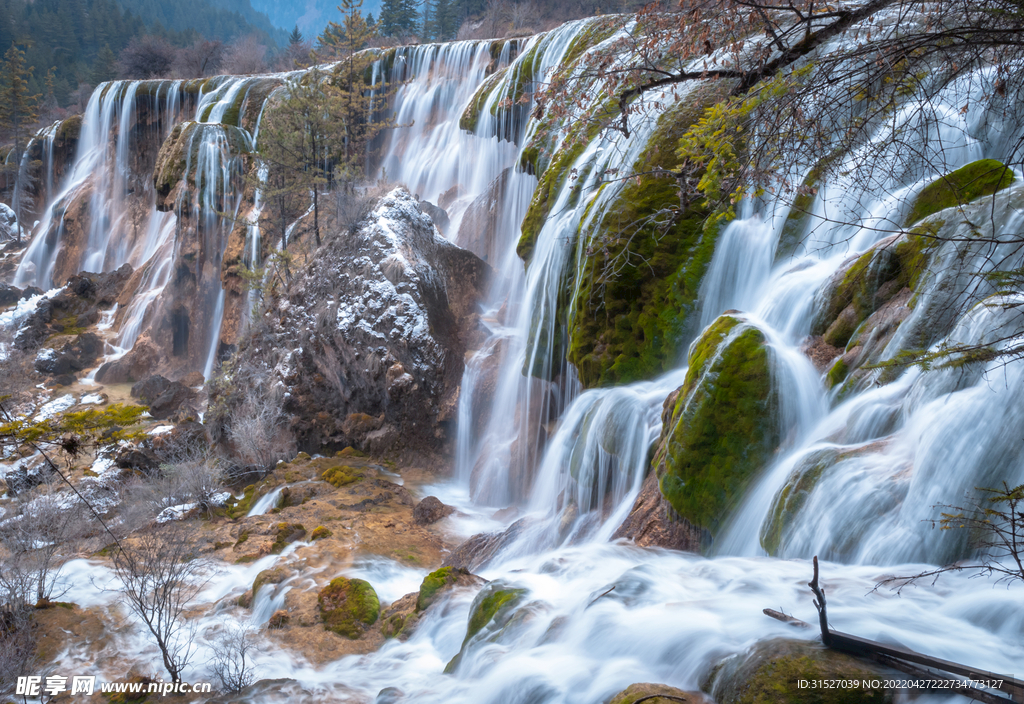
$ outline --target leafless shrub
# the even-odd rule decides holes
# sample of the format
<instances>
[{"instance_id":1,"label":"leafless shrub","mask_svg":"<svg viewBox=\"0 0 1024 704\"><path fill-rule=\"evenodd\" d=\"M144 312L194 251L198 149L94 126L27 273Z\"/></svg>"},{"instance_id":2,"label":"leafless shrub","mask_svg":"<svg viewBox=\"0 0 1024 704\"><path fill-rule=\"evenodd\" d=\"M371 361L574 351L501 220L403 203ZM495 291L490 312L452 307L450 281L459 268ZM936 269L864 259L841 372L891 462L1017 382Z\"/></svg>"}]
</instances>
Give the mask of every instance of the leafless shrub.
<instances>
[{"instance_id":1,"label":"leafless shrub","mask_svg":"<svg viewBox=\"0 0 1024 704\"><path fill-rule=\"evenodd\" d=\"M57 492L55 485L43 484L38 496L22 504L21 513L0 524L0 543L8 554L0 563L0 588L8 599L26 605L61 597L58 585L62 565L74 552L78 537L83 534L84 518L80 501L67 492Z\"/></svg>"},{"instance_id":2,"label":"leafless shrub","mask_svg":"<svg viewBox=\"0 0 1024 704\"><path fill-rule=\"evenodd\" d=\"M182 671L196 652L195 643L196 624L186 618L186 613L210 579L207 573L208 560L199 554L200 544L192 528L181 523L171 523L159 529L141 532L122 542L113 557L114 571L120 582L125 605L144 625L154 639L161 652L163 663L172 680L180 679Z\"/></svg>"},{"instance_id":3,"label":"leafless shrub","mask_svg":"<svg viewBox=\"0 0 1024 704\"><path fill-rule=\"evenodd\" d=\"M18 677L37 670L36 641L32 628L30 607L11 604L0 586L0 695L13 695Z\"/></svg>"},{"instance_id":4,"label":"leafless shrub","mask_svg":"<svg viewBox=\"0 0 1024 704\"><path fill-rule=\"evenodd\" d=\"M220 65L224 51L223 45L220 41L200 40L189 46L179 49L176 54L174 64L174 73L181 78L193 78L211 75L216 72Z\"/></svg>"},{"instance_id":5,"label":"leafless shrub","mask_svg":"<svg viewBox=\"0 0 1024 704\"><path fill-rule=\"evenodd\" d=\"M176 50L165 39L150 35L133 38L119 56L116 65L118 74L120 78L145 79L163 77L169 74L172 66L176 59Z\"/></svg>"},{"instance_id":6,"label":"leafless shrub","mask_svg":"<svg viewBox=\"0 0 1024 704\"><path fill-rule=\"evenodd\" d=\"M249 686L255 680L255 670L252 655L259 650L255 632L251 627L241 624L231 624L213 645L214 657L212 668L214 673L221 681L225 690L231 693L237 693Z\"/></svg>"},{"instance_id":7,"label":"leafless shrub","mask_svg":"<svg viewBox=\"0 0 1024 704\"><path fill-rule=\"evenodd\" d=\"M265 470L270 469L279 458L275 438L282 423L280 389L270 387L271 377L269 371L252 366L247 366L236 371L234 383L239 393L230 415L227 436L242 463L255 466Z\"/></svg>"},{"instance_id":8,"label":"leafless shrub","mask_svg":"<svg viewBox=\"0 0 1024 704\"><path fill-rule=\"evenodd\" d=\"M257 36L250 34L236 40L225 49L222 67L223 72L234 75L244 75L261 73L267 70L267 48Z\"/></svg>"},{"instance_id":9,"label":"leafless shrub","mask_svg":"<svg viewBox=\"0 0 1024 704\"><path fill-rule=\"evenodd\" d=\"M539 20L539 13L535 5L531 2L519 2L508 5L507 15L512 31L522 30L532 26Z\"/></svg>"}]
</instances>

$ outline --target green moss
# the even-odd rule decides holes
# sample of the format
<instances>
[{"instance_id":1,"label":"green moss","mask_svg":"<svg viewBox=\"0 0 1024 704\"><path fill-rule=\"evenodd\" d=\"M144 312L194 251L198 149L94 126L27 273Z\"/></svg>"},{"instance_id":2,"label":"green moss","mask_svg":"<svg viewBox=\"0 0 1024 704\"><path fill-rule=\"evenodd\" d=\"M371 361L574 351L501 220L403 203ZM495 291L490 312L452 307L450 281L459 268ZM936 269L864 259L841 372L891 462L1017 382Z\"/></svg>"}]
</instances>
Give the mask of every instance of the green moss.
<instances>
[{"instance_id":1,"label":"green moss","mask_svg":"<svg viewBox=\"0 0 1024 704\"><path fill-rule=\"evenodd\" d=\"M789 213L781 231L775 257L776 261L790 257L795 253L802 239L806 228L810 210L814 203L816 197L816 193L823 175L840 159L843 154L842 150L837 150L817 163L808 173L793 200Z\"/></svg>"},{"instance_id":2,"label":"green moss","mask_svg":"<svg viewBox=\"0 0 1024 704\"><path fill-rule=\"evenodd\" d=\"M360 451L350 446L335 453L335 457L347 457L364 458L367 456L366 453Z\"/></svg>"},{"instance_id":3,"label":"green moss","mask_svg":"<svg viewBox=\"0 0 1024 704\"><path fill-rule=\"evenodd\" d=\"M830 389L843 382L847 377L850 371L846 362L841 358L835 362L826 375L827 384Z\"/></svg>"},{"instance_id":4,"label":"green moss","mask_svg":"<svg viewBox=\"0 0 1024 704\"><path fill-rule=\"evenodd\" d=\"M252 554L242 556L235 560L235 564L248 564L253 562L259 559L259 555Z\"/></svg>"},{"instance_id":5,"label":"green moss","mask_svg":"<svg viewBox=\"0 0 1024 704\"><path fill-rule=\"evenodd\" d=\"M310 540L315 541L333 536L333 532L329 529L324 526L318 526L310 535Z\"/></svg>"},{"instance_id":6,"label":"green moss","mask_svg":"<svg viewBox=\"0 0 1024 704\"><path fill-rule=\"evenodd\" d=\"M776 496L767 520L762 527L760 537L761 545L769 555L776 555L781 546L784 532L800 511L825 470L834 465L839 453L831 448L809 454L794 468L781 491Z\"/></svg>"},{"instance_id":7,"label":"green moss","mask_svg":"<svg viewBox=\"0 0 1024 704\"><path fill-rule=\"evenodd\" d=\"M503 588L499 585L492 586L488 585L478 595L472 606L464 645L476 635L502 612L506 612L518 604L526 593L526 589L508 588Z\"/></svg>"},{"instance_id":8,"label":"green moss","mask_svg":"<svg viewBox=\"0 0 1024 704\"><path fill-rule=\"evenodd\" d=\"M663 441L654 460L662 493L677 512L691 523L713 534L739 500L751 479L768 460L780 441L780 431L773 412L774 396L771 384L768 353L764 335L756 328L723 316L710 327L694 347L686 379L663 435Z\"/></svg>"},{"instance_id":9,"label":"green moss","mask_svg":"<svg viewBox=\"0 0 1024 704\"><path fill-rule=\"evenodd\" d=\"M935 181L924 188L914 201L905 222L906 228L928 216L947 208L965 204L981 197L991 195L1008 186L1016 179L1013 172L998 160L984 159L969 164Z\"/></svg>"},{"instance_id":10,"label":"green moss","mask_svg":"<svg viewBox=\"0 0 1024 704\"><path fill-rule=\"evenodd\" d=\"M576 34L559 63L560 69L569 70L577 60L589 49L606 40L616 33L623 23L623 16L617 15L607 15L601 17L591 18L585 28Z\"/></svg>"},{"instance_id":11,"label":"green moss","mask_svg":"<svg viewBox=\"0 0 1024 704\"><path fill-rule=\"evenodd\" d=\"M460 118L459 125L460 129L473 133L477 128L481 111L495 90L499 90L510 67L507 66L487 77L479 86Z\"/></svg>"},{"instance_id":12,"label":"green moss","mask_svg":"<svg viewBox=\"0 0 1024 704\"><path fill-rule=\"evenodd\" d=\"M873 663L827 649L821 644L794 640L776 639L758 643L752 650L732 658L719 668L715 675L711 694L719 704L882 704L892 701L892 693L879 688L856 687L823 689L799 686L801 681L880 680L892 675Z\"/></svg>"},{"instance_id":13,"label":"green moss","mask_svg":"<svg viewBox=\"0 0 1024 704\"><path fill-rule=\"evenodd\" d=\"M78 114L61 121L56 133L56 138L60 140L71 141L77 141L80 136L83 115Z\"/></svg>"},{"instance_id":14,"label":"green moss","mask_svg":"<svg viewBox=\"0 0 1024 704\"><path fill-rule=\"evenodd\" d=\"M325 481L338 488L354 483L364 478L364 475L355 468L347 465L339 465L328 469L323 472L321 476L322 480Z\"/></svg>"},{"instance_id":15,"label":"green moss","mask_svg":"<svg viewBox=\"0 0 1024 704\"><path fill-rule=\"evenodd\" d=\"M270 554L280 554L288 544L301 540L306 534L304 527L300 524L295 523L291 524L282 522L276 525L275 540L271 547Z\"/></svg>"},{"instance_id":16,"label":"green moss","mask_svg":"<svg viewBox=\"0 0 1024 704\"><path fill-rule=\"evenodd\" d=\"M256 496L256 485L247 485L243 492L243 497L239 499L232 496L227 503L227 516L232 519L237 519L246 516L251 508L253 500ZM244 542L248 537L248 531L245 531L239 539L239 543Z\"/></svg>"},{"instance_id":17,"label":"green moss","mask_svg":"<svg viewBox=\"0 0 1024 704\"><path fill-rule=\"evenodd\" d=\"M255 599L261 587L267 584L279 584L287 578L287 574L280 568L273 568L275 569L263 570L257 575L252 584L251 593L252 598Z\"/></svg>"},{"instance_id":18,"label":"green moss","mask_svg":"<svg viewBox=\"0 0 1024 704\"><path fill-rule=\"evenodd\" d=\"M401 637L407 627L412 625L417 620L415 612L412 614L395 614L390 616L382 623L381 630L383 636L388 639Z\"/></svg>"},{"instance_id":19,"label":"green moss","mask_svg":"<svg viewBox=\"0 0 1024 704\"><path fill-rule=\"evenodd\" d=\"M716 100L723 87L714 85L679 103L662 115L643 152L631 168L642 175L628 181L604 212L583 221L587 231L581 233L579 246L586 248L579 258L578 283L570 311L568 359L576 366L581 382L588 388L621 384L651 378L675 366L683 354L687 337L695 333L692 315L696 310L699 286L710 263L718 235L718 227L706 227L709 211L699 204L680 210L678 185L674 177L652 175L652 171L666 168L666 174L676 166L675 148L681 136L699 116L705 104Z\"/></svg>"},{"instance_id":20,"label":"green moss","mask_svg":"<svg viewBox=\"0 0 1024 704\"><path fill-rule=\"evenodd\" d=\"M613 696L608 704L677 704L681 701L699 704L703 698L699 695L695 696L687 692L665 685L659 684L639 683L631 685L626 689Z\"/></svg>"},{"instance_id":21,"label":"green moss","mask_svg":"<svg viewBox=\"0 0 1024 704\"><path fill-rule=\"evenodd\" d=\"M318 596L318 604L325 629L339 634L351 639L357 639L378 619L380 608L379 600L372 586L364 580L340 577L333 580L321 590Z\"/></svg>"},{"instance_id":22,"label":"green moss","mask_svg":"<svg viewBox=\"0 0 1024 704\"><path fill-rule=\"evenodd\" d=\"M417 611L424 611L434 602L441 591L457 582L461 576L465 576L469 574L466 570L454 568L449 566L436 570L425 577L420 587L416 607Z\"/></svg>"}]
</instances>

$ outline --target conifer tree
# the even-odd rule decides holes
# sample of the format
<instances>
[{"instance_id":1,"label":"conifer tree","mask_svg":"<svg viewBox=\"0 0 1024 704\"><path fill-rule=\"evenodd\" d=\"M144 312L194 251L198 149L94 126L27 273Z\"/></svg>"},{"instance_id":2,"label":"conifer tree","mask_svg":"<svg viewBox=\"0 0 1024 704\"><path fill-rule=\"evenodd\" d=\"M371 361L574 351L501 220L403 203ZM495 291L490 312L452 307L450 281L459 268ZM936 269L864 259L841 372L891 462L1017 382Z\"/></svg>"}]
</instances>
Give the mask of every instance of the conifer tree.
<instances>
[{"instance_id":1,"label":"conifer tree","mask_svg":"<svg viewBox=\"0 0 1024 704\"><path fill-rule=\"evenodd\" d=\"M98 53L94 63L91 77L93 85L98 85L103 82L113 80L116 76L115 64L116 58L109 45L105 44Z\"/></svg>"},{"instance_id":2,"label":"conifer tree","mask_svg":"<svg viewBox=\"0 0 1024 704\"><path fill-rule=\"evenodd\" d=\"M289 44L293 47L302 44L304 38L297 25L295 25L292 32L289 37Z\"/></svg>"},{"instance_id":3,"label":"conifer tree","mask_svg":"<svg viewBox=\"0 0 1024 704\"><path fill-rule=\"evenodd\" d=\"M8 160L8 169L13 169L16 178L21 161L22 143L30 128L37 119L36 107L40 96L29 93L28 79L34 69L26 66L24 53L13 43L4 55L3 74L0 78L0 128L13 136L13 151L12 158ZM17 197L12 205L18 220L17 239L21 241L22 229L21 224L22 216Z\"/></svg>"},{"instance_id":4,"label":"conifer tree","mask_svg":"<svg viewBox=\"0 0 1024 704\"><path fill-rule=\"evenodd\" d=\"M415 32L419 14L415 0L384 0L381 6L380 17L380 35L388 37L401 37L410 35Z\"/></svg>"}]
</instances>

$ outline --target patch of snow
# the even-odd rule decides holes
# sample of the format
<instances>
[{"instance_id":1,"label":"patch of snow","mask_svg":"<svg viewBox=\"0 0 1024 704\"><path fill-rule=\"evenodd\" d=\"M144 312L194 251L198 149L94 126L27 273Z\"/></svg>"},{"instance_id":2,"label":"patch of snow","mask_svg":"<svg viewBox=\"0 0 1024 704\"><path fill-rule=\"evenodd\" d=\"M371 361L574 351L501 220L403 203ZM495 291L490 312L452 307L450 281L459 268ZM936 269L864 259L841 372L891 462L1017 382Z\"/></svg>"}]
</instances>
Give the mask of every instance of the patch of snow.
<instances>
[{"instance_id":1,"label":"patch of snow","mask_svg":"<svg viewBox=\"0 0 1024 704\"><path fill-rule=\"evenodd\" d=\"M215 507L221 507L225 506L228 500L232 498L231 492L224 491L213 495L210 499L211 504Z\"/></svg>"},{"instance_id":2,"label":"patch of snow","mask_svg":"<svg viewBox=\"0 0 1024 704\"><path fill-rule=\"evenodd\" d=\"M88 394L82 397L79 402L81 404L91 404L98 405L104 402L103 398L101 394L94 393L92 394Z\"/></svg>"},{"instance_id":3,"label":"patch of snow","mask_svg":"<svg viewBox=\"0 0 1024 704\"><path fill-rule=\"evenodd\" d=\"M98 457L91 466L91 470L97 474L101 480L118 473L119 469L112 458L106 457Z\"/></svg>"},{"instance_id":4,"label":"patch of snow","mask_svg":"<svg viewBox=\"0 0 1024 704\"><path fill-rule=\"evenodd\" d=\"M57 359L57 353L55 349L49 348L42 348L37 352L36 359L38 361L51 361Z\"/></svg>"},{"instance_id":5,"label":"patch of snow","mask_svg":"<svg viewBox=\"0 0 1024 704\"><path fill-rule=\"evenodd\" d=\"M147 430L147 434L154 436L161 435L169 432L175 429L175 425L162 425L154 428L148 431Z\"/></svg>"},{"instance_id":6,"label":"patch of snow","mask_svg":"<svg viewBox=\"0 0 1024 704\"><path fill-rule=\"evenodd\" d=\"M188 503L169 507L164 509L156 518L156 523L165 523L174 520L181 520L190 511L197 507L197 503Z\"/></svg>"},{"instance_id":7,"label":"patch of snow","mask_svg":"<svg viewBox=\"0 0 1024 704\"><path fill-rule=\"evenodd\" d=\"M34 422L40 422L54 417L75 404L75 396L72 394L66 394L48 402L41 407L39 412L33 419Z\"/></svg>"}]
</instances>

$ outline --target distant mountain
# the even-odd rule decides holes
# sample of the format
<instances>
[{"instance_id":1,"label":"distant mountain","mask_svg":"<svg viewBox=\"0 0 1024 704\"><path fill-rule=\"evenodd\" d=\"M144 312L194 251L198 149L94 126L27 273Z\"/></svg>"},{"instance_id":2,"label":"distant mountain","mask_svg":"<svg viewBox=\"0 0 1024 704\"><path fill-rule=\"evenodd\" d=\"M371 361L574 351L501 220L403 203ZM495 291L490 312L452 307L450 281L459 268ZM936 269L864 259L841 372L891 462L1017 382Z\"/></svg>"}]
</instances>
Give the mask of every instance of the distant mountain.
<instances>
[{"instance_id":1,"label":"distant mountain","mask_svg":"<svg viewBox=\"0 0 1024 704\"><path fill-rule=\"evenodd\" d=\"M340 14L337 8L338 0L251 0L252 7L257 11L266 15L273 24L282 29L290 30L297 25L306 39L314 38L320 34L329 21L338 21ZM370 13L378 19L380 10L380 0L364 0L361 10L364 14Z\"/></svg>"}]
</instances>

